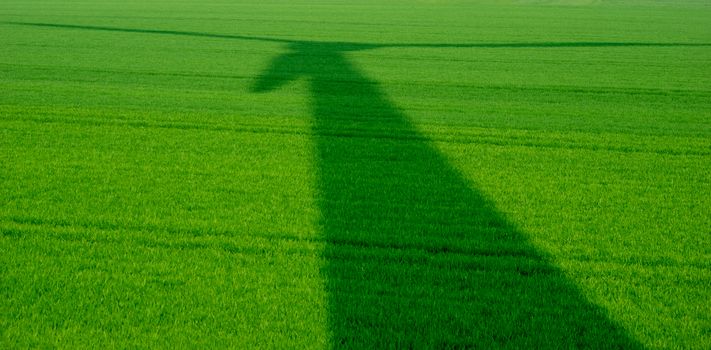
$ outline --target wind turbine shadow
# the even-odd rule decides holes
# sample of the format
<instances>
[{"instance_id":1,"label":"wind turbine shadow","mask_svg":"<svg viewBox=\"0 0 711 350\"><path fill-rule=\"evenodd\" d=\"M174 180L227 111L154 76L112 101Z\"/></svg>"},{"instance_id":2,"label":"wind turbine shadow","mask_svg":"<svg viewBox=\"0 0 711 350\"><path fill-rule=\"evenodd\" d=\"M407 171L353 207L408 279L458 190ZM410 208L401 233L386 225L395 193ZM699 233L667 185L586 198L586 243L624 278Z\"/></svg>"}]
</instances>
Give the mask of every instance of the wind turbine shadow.
<instances>
[{"instance_id":1,"label":"wind turbine shadow","mask_svg":"<svg viewBox=\"0 0 711 350\"><path fill-rule=\"evenodd\" d=\"M587 301L573 284L479 193L422 137L398 137L418 135L418 131L385 96L376 83L357 70L347 59L346 52L387 47L458 48L523 48L664 46L674 47L711 45L690 43L581 42L434 44L377 44L342 42L313 42L300 40L180 31L45 23L3 22L7 24L67 30L83 30L273 42L288 45L290 51L275 58L253 85L253 92L268 93L296 79L306 79L310 87L319 179L317 199L322 214L321 229L328 244L324 253L328 262L323 271L329 295L329 322L333 347L356 348L642 348L609 318L603 310ZM376 131L365 136L362 130Z\"/></svg>"},{"instance_id":2,"label":"wind turbine shadow","mask_svg":"<svg viewBox=\"0 0 711 350\"><path fill-rule=\"evenodd\" d=\"M329 298L329 320L334 348L618 348L633 349L642 347L606 317L602 310L586 301L574 285L524 238L482 195L475 191L435 149L421 138L397 139L398 135L417 135L417 130L385 97L374 82L353 67L344 54L351 46L300 43L290 44L290 51L276 58L254 84L253 92L272 91L296 79L306 79L310 87L319 175L318 200L322 215L321 229L328 242L325 255L328 262L324 270ZM365 136L357 131L366 129L389 137Z\"/></svg>"}]
</instances>

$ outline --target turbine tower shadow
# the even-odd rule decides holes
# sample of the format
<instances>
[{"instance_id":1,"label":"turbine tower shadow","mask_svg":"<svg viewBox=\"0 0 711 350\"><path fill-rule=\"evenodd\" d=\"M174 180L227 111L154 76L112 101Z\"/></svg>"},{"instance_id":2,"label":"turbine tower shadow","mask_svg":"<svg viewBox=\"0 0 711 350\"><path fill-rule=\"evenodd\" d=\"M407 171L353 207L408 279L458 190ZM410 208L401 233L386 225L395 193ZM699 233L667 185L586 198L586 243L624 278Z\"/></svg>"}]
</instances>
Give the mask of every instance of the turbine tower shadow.
<instances>
[{"instance_id":1,"label":"turbine tower shadow","mask_svg":"<svg viewBox=\"0 0 711 350\"><path fill-rule=\"evenodd\" d=\"M365 45L298 42L290 44L290 51L275 59L253 87L253 92L268 92L298 78L306 79L310 85L319 176L318 200L322 213L322 229L328 243L325 254L328 262L324 270L329 298L329 319L333 345L337 348L551 348L637 348L641 347L606 317L602 310L586 301L566 278L527 242L523 236L481 195L473 190L451 165L420 135L406 117L389 102L376 84L354 68L344 54L349 51L371 48Z\"/></svg>"}]
</instances>

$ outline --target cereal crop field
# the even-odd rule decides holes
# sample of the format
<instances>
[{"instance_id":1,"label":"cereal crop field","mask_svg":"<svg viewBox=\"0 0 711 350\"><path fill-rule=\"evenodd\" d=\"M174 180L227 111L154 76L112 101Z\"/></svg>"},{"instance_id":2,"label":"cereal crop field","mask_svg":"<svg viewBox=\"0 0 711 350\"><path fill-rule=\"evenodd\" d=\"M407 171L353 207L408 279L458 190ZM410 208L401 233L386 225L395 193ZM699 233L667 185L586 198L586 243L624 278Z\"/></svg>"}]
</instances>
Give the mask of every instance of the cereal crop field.
<instances>
[{"instance_id":1,"label":"cereal crop field","mask_svg":"<svg viewBox=\"0 0 711 350\"><path fill-rule=\"evenodd\" d=\"M0 348L236 348L305 348L710 349L711 343L711 3L704 0L550 0L546 1L368 0L126 0L3 0L0 4Z\"/></svg>"}]
</instances>

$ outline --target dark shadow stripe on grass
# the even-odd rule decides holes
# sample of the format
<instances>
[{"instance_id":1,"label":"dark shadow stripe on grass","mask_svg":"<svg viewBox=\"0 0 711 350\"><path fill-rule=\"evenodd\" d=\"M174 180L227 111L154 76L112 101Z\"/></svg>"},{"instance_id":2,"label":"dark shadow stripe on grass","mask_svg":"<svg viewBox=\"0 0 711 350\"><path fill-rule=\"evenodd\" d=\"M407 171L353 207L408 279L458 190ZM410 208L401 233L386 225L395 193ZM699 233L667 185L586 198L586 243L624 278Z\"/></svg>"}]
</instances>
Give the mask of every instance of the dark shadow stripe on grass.
<instances>
[{"instance_id":1,"label":"dark shadow stripe on grass","mask_svg":"<svg viewBox=\"0 0 711 350\"><path fill-rule=\"evenodd\" d=\"M101 26L31 22L6 21L1 24L52 28L100 31L166 35L210 38L269 42L289 44L302 44L306 45L332 47L338 44L340 52L381 48L509 48L557 48L612 47L710 47L711 43L650 42L584 42L531 42L487 43L383 43L379 44L350 42L322 42L297 40L282 38L228 34L210 33L187 31L129 28ZM321 51L312 53L318 56Z\"/></svg>"},{"instance_id":2,"label":"dark shadow stripe on grass","mask_svg":"<svg viewBox=\"0 0 711 350\"><path fill-rule=\"evenodd\" d=\"M350 245L328 244L324 255L328 262L324 270L329 297L329 320L333 346L337 348L576 348L640 348L639 344L607 318L604 311L588 302L571 282L541 254L480 194L424 139L396 140L317 135L315 139L319 170L318 201L322 214L321 228L328 241L348 241ZM254 92L272 91L293 80L305 78L310 84L315 129L346 130L362 128L418 132L384 96L376 84L354 68L344 54L351 46L299 43L290 45L290 51L275 59L254 85ZM440 242L439 250L404 251L389 248L428 240ZM480 257L472 264L470 258L456 253L463 249L503 253ZM372 246L384 247L373 255Z\"/></svg>"}]
</instances>

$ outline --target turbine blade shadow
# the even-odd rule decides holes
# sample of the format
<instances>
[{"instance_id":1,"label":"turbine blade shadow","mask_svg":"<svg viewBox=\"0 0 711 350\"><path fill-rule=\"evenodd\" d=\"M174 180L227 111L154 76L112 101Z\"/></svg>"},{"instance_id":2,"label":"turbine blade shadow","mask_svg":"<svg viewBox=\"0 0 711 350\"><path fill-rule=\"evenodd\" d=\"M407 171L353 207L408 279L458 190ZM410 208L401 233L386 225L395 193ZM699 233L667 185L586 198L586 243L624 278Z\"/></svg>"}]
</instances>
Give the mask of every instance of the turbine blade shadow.
<instances>
[{"instance_id":1,"label":"turbine blade shadow","mask_svg":"<svg viewBox=\"0 0 711 350\"><path fill-rule=\"evenodd\" d=\"M710 47L711 43L647 42L528 42L492 43L383 43L379 44L373 43L343 42L320 42L268 37L240 35L207 33L201 32L166 30L128 28L50 23L6 21L0 24L76 30L86 30L146 34L182 36L236 40L257 41L290 44L303 44L313 46L321 45L340 46L340 52L382 48L512 48L569 48L598 47L602 48L625 47Z\"/></svg>"}]
</instances>

